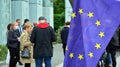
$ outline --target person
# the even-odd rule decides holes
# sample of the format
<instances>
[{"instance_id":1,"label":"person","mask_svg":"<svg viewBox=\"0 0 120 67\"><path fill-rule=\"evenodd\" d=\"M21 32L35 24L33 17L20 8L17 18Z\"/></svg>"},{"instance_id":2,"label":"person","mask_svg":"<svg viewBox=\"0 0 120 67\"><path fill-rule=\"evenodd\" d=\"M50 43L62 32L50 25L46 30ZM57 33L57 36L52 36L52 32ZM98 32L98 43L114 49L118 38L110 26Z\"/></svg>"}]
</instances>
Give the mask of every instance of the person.
<instances>
[{"instance_id":1,"label":"person","mask_svg":"<svg viewBox=\"0 0 120 67\"><path fill-rule=\"evenodd\" d=\"M23 26L21 24L21 20L20 19L16 19L16 23L18 24L18 29L17 30L19 35L18 36L19 38L22 33L23 31ZM23 65L24 64L20 62L20 56L19 58L19 62L18 60L19 64L19 65ZM19 56L20 54L20 45L19 47Z\"/></svg>"},{"instance_id":2,"label":"person","mask_svg":"<svg viewBox=\"0 0 120 67\"><path fill-rule=\"evenodd\" d=\"M8 50L6 58L6 64L9 64L10 59L10 55L9 50ZM11 23L9 23L7 27L7 31L6 35L8 35L9 29L10 31Z\"/></svg>"},{"instance_id":3,"label":"person","mask_svg":"<svg viewBox=\"0 0 120 67\"><path fill-rule=\"evenodd\" d=\"M32 57L28 58L22 58L21 56L21 62L26 64L25 65L24 67L31 67L31 64L29 64L33 62L33 45L30 41L30 35L32 31L33 28L31 23L27 22L29 23L25 23L24 28L24 30L20 37L20 41L21 45L20 44L21 48L21 51L25 49L23 48L27 48L30 52L30 56Z\"/></svg>"},{"instance_id":4,"label":"person","mask_svg":"<svg viewBox=\"0 0 120 67\"><path fill-rule=\"evenodd\" d=\"M21 20L19 19L16 20L16 21L18 25L18 29L20 36L22 34L23 28L21 24Z\"/></svg>"},{"instance_id":5,"label":"person","mask_svg":"<svg viewBox=\"0 0 120 67\"><path fill-rule=\"evenodd\" d=\"M111 67L112 67L113 61L112 63L112 58L110 53L108 53L108 62L109 62L108 66Z\"/></svg>"},{"instance_id":6,"label":"person","mask_svg":"<svg viewBox=\"0 0 120 67\"><path fill-rule=\"evenodd\" d=\"M116 46L120 45L119 44L119 29L117 29L114 35L110 41L110 42L106 49L108 54L111 54L112 62L112 66L115 67L116 67L117 63L116 62Z\"/></svg>"},{"instance_id":7,"label":"person","mask_svg":"<svg viewBox=\"0 0 120 67\"><path fill-rule=\"evenodd\" d=\"M36 67L42 67L42 63L44 59L45 65L45 67L52 67L51 61L53 54L53 49L52 42L56 41L56 38L55 33L51 26L50 27L48 23L47 22L47 21L45 17L40 17L39 20L39 24L36 26L35 26L31 35L30 41L33 43L34 43L34 50L33 48L34 51L33 56L35 59Z\"/></svg>"},{"instance_id":8,"label":"person","mask_svg":"<svg viewBox=\"0 0 120 67\"><path fill-rule=\"evenodd\" d=\"M62 29L61 34L61 38L63 46L63 51L65 56L65 54L67 42L69 31L70 26L70 22L66 22L65 25L66 26Z\"/></svg>"},{"instance_id":9,"label":"person","mask_svg":"<svg viewBox=\"0 0 120 67\"><path fill-rule=\"evenodd\" d=\"M18 32L16 30L18 29L18 25L15 21L14 23L12 23L10 30L9 32L8 30L7 41L7 46L10 52L10 58L9 67L16 67L16 65L19 59L19 48L20 42L19 41Z\"/></svg>"},{"instance_id":10,"label":"person","mask_svg":"<svg viewBox=\"0 0 120 67\"><path fill-rule=\"evenodd\" d=\"M33 25L36 26L37 26L37 22L34 22Z\"/></svg>"},{"instance_id":11,"label":"person","mask_svg":"<svg viewBox=\"0 0 120 67\"><path fill-rule=\"evenodd\" d=\"M24 27L25 23L29 22L29 19L26 18L24 21L23 28L24 30Z\"/></svg>"},{"instance_id":12,"label":"person","mask_svg":"<svg viewBox=\"0 0 120 67\"><path fill-rule=\"evenodd\" d=\"M97 67L112 67L113 61L112 63L112 58L110 53L107 53L106 49L105 51L101 57L99 63Z\"/></svg>"}]
</instances>

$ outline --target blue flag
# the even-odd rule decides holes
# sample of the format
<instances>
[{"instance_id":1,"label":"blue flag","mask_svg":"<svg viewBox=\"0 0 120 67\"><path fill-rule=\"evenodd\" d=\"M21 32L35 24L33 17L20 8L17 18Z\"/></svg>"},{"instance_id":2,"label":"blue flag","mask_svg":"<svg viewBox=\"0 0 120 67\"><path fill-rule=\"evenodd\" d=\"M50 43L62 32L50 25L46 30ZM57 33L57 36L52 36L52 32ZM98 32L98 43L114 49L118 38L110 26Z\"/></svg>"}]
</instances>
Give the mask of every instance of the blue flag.
<instances>
[{"instance_id":1,"label":"blue flag","mask_svg":"<svg viewBox=\"0 0 120 67\"><path fill-rule=\"evenodd\" d=\"M116 0L74 0L74 8L73 8L71 24L68 40L66 51L66 53L64 61L64 66L62 67L96 67L100 58L107 46L117 28L120 23L120 1Z\"/></svg>"}]
</instances>

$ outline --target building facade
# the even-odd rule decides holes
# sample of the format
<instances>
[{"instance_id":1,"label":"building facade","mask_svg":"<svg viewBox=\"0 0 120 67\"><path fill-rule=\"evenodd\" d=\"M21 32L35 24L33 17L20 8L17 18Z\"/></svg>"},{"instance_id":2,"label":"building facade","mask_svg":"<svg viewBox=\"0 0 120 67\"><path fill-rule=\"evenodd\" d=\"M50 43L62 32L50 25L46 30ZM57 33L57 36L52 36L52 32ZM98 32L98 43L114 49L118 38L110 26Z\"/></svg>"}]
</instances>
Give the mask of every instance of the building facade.
<instances>
[{"instance_id":1,"label":"building facade","mask_svg":"<svg viewBox=\"0 0 120 67\"><path fill-rule=\"evenodd\" d=\"M31 24L32 23L39 20L37 19L41 16L42 16L46 17L48 21L52 27L54 26L53 23L54 22L53 19L53 1L51 0L0 0L0 32L1 30L0 37L0 44L6 44L6 39L7 33L6 35L7 29L7 25L12 22L14 22L17 18L18 20L18 18L22 20L22 24L24 20L25 19L27 18L30 19Z\"/></svg>"},{"instance_id":2,"label":"building facade","mask_svg":"<svg viewBox=\"0 0 120 67\"><path fill-rule=\"evenodd\" d=\"M71 19L72 7L69 0L65 0L65 23L67 21L71 21Z\"/></svg>"}]
</instances>

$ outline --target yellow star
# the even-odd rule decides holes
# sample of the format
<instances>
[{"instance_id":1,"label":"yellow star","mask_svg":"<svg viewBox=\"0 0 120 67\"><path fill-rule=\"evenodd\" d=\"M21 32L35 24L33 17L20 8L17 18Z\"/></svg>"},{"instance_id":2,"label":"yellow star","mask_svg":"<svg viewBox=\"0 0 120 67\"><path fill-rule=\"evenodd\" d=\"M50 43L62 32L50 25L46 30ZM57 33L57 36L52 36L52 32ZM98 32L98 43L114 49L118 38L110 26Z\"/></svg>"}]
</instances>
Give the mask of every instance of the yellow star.
<instances>
[{"instance_id":1,"label":"yellow star","mask_svg":"<svg viewBox=\"0 0 120 67\"><path fill-rule=\"evenodd\" d=\"M88 15L89 19L90 18L94 17L93 12L89 12Z\"/></svg>"},{"instance_id":2,"label":"yellow star","mask_svg":"<svg viewBox=\"0 0 120 67\"><path fill-rule=\"evenodd\" d=\"M97 43L96 42L96 46L95 44L96 49L100 49L101 48L101 44Z\"/></svg>"},{"instance_id":3,"label":"yellow star","mask_svg":"<svg viewBox=\"0 0 120 67\"><path fill-rule=\"evenodd\" d=\"M71 58L75 57L74 56L73 52L72 54L71 52L69 56L71 57L69 58Z\"/></svg>"},{"instance_id":4,"label":"yellow star","mask_svg":"<svg viewBox=\"0 0 120 67\"><path fill-rule=\"evenodd\" d=\"M76 13L73 12L71 15L73 19L74 18L76 17Z\"/></svg>"},{"instance_id":5,"label":"yellow star","mask_svg":"<svg viewBox=\"0 0 120 67\"><path fill-rule=\"evenodd\" d=\"M93 53L91 52L88 54L91 59L93 57Z\"/></svg>"},{"instance_id":6,"label":"yellow star","mask_svg":"<svg viewBox=\"0 0 120 67\"><path fill-rule=\"evenodd\" d=\"M66 45L66 50L67 52L68 48Z\"/></svg>"},{"instance_id":7,"label":"yellow star","mask_svg":"<svg viewBox=\"0 0 120 67\"><path fill-rule=\"evenodd\" d=\"M83 14L83 9L79 9L79 14Z\"/></svg>"},{"instance_id":8,"label":"yellow star","mask_svg":"<svg viewBox=\"0 0 120 67\"><path fill-rule=\"evenodd\" d=\"M105 36L104 32L100 32L99 36L101 37L101 38Z\"/></svg>"},{"instance_id":9,"label":"yellow star","mask_svg":"<svg viewBox=\"0 0 120 67\"><path fill-rule=\"evenodd\" d=\"M81 61L83 59L83 55L78 54L80 55L78 57Z\"/></svg>"},{"instance_id":10,"label":"yellow star","mask_svg":"<svg viewBox=\"0 0 120 67\"><path fill-rule=\"evenodd\" d=\"M102 25L101 24L101 23L98 19L95 24L98 26Z\"/></svg>"}]
</instances>

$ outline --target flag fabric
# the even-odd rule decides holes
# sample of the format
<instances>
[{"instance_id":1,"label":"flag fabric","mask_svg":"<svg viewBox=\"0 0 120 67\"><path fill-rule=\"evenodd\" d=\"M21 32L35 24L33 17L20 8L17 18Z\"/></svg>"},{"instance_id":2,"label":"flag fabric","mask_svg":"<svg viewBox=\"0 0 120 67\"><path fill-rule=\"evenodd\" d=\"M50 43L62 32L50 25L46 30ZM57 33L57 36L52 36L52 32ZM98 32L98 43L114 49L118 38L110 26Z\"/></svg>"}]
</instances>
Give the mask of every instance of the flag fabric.
<instances>
[{"instance_id":1,"label":"flag fabric","mask_svg":"<svg viewBox=\"0 0 120 67\"><path fill-rule=\"evenodd\" d=\"M65 60L64 58L64 63L63 67L96 67L100 58L107 46L117 28L120 23L120 2L116 0L74 0L74 5L71 19L71 25L68 40L66 51Z\"/></svg>"}]
</instances>

